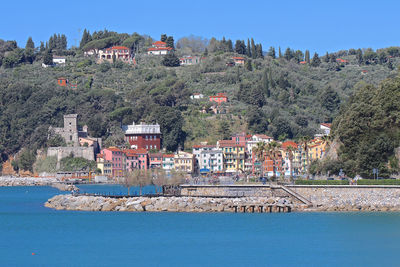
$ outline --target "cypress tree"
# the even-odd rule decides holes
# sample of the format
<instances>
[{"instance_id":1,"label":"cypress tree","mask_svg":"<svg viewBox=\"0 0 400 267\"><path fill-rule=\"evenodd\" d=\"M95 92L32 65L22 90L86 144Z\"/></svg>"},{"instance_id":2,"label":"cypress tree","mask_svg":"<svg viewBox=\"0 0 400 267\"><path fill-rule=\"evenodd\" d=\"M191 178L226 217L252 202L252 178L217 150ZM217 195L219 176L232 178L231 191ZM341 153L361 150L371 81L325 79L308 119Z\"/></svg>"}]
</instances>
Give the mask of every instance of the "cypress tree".
<instances>
[{"instance_id":1,"label":"cypress tree","mask_svg":"<svg viewBox=\"0 0 400 267\"><path fill-rule=\"evenodd\" d=\"M253 38L251 38L251 52L252 58L256 58L260 56L257 54L256 47L255 43Z\"/></svg>"},{"instance_id":2,"label":"cypress tree","mask_svg":"<svg viewBox=\"0 0 400 267\"><path fill-rule=\"evenodd\" d=\"M282 55L280 46L279 45L278 57L281 58L282 58Z\"/></svg>"},{"instance_id":3,"label":"cypress tree","mask_svg":"<svg viewBox=\"0 0 400 267\"><path fill-rule=\"evenodd\" d=\"M362 51L359 47L359 50L358 48L356 52L356 56L358 63L358 64L362 64L363 62L363 56Z\"/></svg>"},{"instance_id":4,"label":"cypress tree","mask_svg":"<svg viewBox=\"0 0 400 267\"><path fill-rule=\"evenodd\" d=\"M32 64L32 63L34 60L34 50L35 48L34 43L31 37L29 37L26 44L24 53L25 59L28 62Z\"/></svg>"},{"instance_id":5,"label":"cypress tree","mask_svg":"<svg viewBox=\"0 0 400 267\"><path fill-rule=\"evenodd\" d=\"M80 49L82 49L87 43L91 41L91 36L89 32L90 31L85 30L87 29L85 27L80 43Z\"/></svg>"},{"instance_id":6,"label":"cypress tree","mask_svg":"<svg viewBox=\"0 0 400 267\"><path fill-rule=\"evenodd\" d=\"M310 64L310 54L309 50L306 50L305 53L305 60L307 64Z\"/></svg>"},{"instance_id":7,"label":"cypress tree","mask_svg":"<svg viewBox=\"0 0 400 267\"><path fill-rule=\"evenodd\" d=\"M44 52L45 50L44 42L43 41L39 42L41 43L40 46L40 50L39 48L40 53Z\"/></svg>"},{"instance_id":8,"label":"cypress tree","mask_svg":"<svg viewBox=\"0 0 400 267\"><path fill-rule=\"evenodd\" d=\"M162 42L166 42L167 38L168 38L166 34L162 34L160 38L161 43Z\"/></svg>"},{"instance_id":9,"label":"cypress tree","mask_svg":"<svg viewBox=\"0 0 400 267\"><path fill-rule=\"evenodd\" d=\"M293 58L293 54L292 50L288 47L285 51L284 58L288 61L289 61Z\"/></svg>"},{"instance_id":10,"label":"cypress tree","mask_svg":"<svg viewBox=\"0 0 400 267\"><path fill-rule=\"evenodd\" d=\"M227 44L227 51L229 52L233 52L233 47L232 40L228 39Z\"/></svg>"},{"instance_id":11,"label":"cypress tree","mask_svg":"<svg viewBox=\"0 0 400 267\"><path fill-rule=\"evenodd\" d=\"M268 53L266 54L269 56L275 59L276 57L276 55L275 48L271 46L269 49Z\"/></svg>"},{"instance_id":12,"label":"cypress tree","mask_svg":"<svg viewBox=\"0 0 400 267\"><path fill-rule=\"evenodd\" d=\"M247 41L247 49L246 54L248 57L252 57L252 53L249 38Z\"/></svg>"},{"instance_id":13,"label":"cypress tree","mask_svg":"<svg viewBox=\"0 0 400 267\"><path fill-rule=\"evenodd\" d=\"M61 48L59 49L66 50L67 48L67 39L65 35L63 33L61 36L61 42L60 40L61 46Z\"/></svg>"},{"instance_id":14,"label":"cypress tree","mask_svg":"<svg viewBox=\"0 0 400 267\"><path fill-rule=\"evenodd\" d=\"M255 48L256 52L256 58L264 58L263 52L262 50L262 46L261 44L257 44Z\"/></svg>"},{"instance_id":15,"label":"cypress tree","mask_svg":"<svg viewBox=\"0 0 400 267\"><path fill-rule=\"evenodd\" d=\"M165 46L169 47L174 48L174 38L172 36L168 36L166 40L166 44L168 44Z\"/></svg>"}]
</instances>

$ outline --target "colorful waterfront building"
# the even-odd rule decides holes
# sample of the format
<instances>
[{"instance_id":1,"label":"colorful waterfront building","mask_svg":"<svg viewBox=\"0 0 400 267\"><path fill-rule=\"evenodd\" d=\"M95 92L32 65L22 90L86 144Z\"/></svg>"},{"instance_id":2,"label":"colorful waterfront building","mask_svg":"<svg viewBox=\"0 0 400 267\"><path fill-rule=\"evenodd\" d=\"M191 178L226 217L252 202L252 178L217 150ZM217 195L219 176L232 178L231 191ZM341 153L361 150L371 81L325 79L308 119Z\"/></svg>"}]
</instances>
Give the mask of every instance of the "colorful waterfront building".
<instances>
[{"instance_id":1,"label":"colorful waterfront building","mask_svg":"<svg viewBox=\"0 0 400 267\"><path fill-rule=\"evenodd\" d=\"M103 157L104 159L112 164L112 168L111 175L113 177L121 177L125 175L126 167L126 157L124 152L120 149L116 147L108 147L110 148L105 148L101 150L101 154L105 155Z\"/></svg>"},{"instance_id":2,"label":"colorful waterfront building","mask_svg":"<svg viewBox=\"0 0 400 267\"><path fill-rule=\"evenodd\" d=\"M199 169L200 173L223 173L224 171L224 161L223 154L222 150L214 148L215 149L209 150L205 150L200 153L199 165Z\"/></svg>"},{"instance_id":3,"label":"colorful waterfront building","mask_svg":"<svg viewBox=\"0 0 400 267\"><path fill-rule=\"evenodd\" d=\"M142 123L136 125L134 121L132 125L127 125L121 126L125 134L125 141L129 143L132 149L161 150L161 133L159 124L148 124Z\"/></svg>"},{"instance_id":4,"label":"colorful waterfront building","mask_svg":"<svg viewBox=\"0 0 400 267\"><path fill-rule=\"evenodd\" d=\"M162 153L149 153L149 168L154 169L154 168L158 169L161 168L162 163L163 159L163 157Z\"/></svg>"},{"instance_id":5,"label":"colorful waterfront building","mask_svg":"<svg viewBox=\"0 0 400 267\"><path fill-rule=\"evenodd\" d=\"M105 160L105 156L102 154L97 154L96 157L97 168L101 170L101 174L110 177L112 177L112 162Z\"/></svg>"},{"instance_id":6,"label":"colorful waterfront building","mask_svg":"<svg viewBox=\"0 0 400 267\"><path fill-rule=\"evenodd\" d=\"M226 173L233 173L244 172L245 162L245 145L239 144L237 144L235 140L221 140L217 142L217 148L221 149L223 153L224 163L224 169Z\"/></svg>"},{"instance_id":7,"label":"colorful waterfront building","mask_svg":"<svg viewBox=\"0 0 400 267\"><path fill-rule=\"evenodd\" d=\"M192 153L185 152L183 151L178 151L174 156L174 168L177 172L178 171L189 173L193 173L195 165L194 164L195 161L194 156Z\"/></svg>"},{"instance_id":8,"label":"colorful waterfront building","mask_svg":"<svg viewBox=\"0 0 400 267\"><path fill-rule=\"evenodd\" d=\"M170 171L174 169L174 154L163 154L162 159L162 168L167 171Z\"/></svg>"}]
</instances>

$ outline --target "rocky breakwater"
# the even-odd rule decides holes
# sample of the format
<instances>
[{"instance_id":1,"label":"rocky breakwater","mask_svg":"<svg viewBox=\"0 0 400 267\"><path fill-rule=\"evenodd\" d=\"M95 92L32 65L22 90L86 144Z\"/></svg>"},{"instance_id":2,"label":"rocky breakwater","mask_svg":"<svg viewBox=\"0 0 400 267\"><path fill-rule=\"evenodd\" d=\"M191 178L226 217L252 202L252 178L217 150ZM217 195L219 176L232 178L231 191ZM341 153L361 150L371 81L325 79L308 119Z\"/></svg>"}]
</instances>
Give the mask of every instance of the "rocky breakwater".
<instances>
[{"instance_id":1,"label":"rocky breakwater","mask_svg":"<svg viewBox=\"0 0 400 267\"><path fill-rule=\"evenodd\" d=\"M56 188L62 191L69 191L78 190L78 188L74 185L69 185L58 181L54 178L50 178L30 177L21 177L7 176L4 176L0 177L0 187L19 186L51 186Z\"/></svg>"},{"instance_id":2,"label":"rocky breakwater","mask_svg":"<svg viewBox=\"0 0 400 267\"><path fill-rule=\"evenodd\" d=\"M96 196L87 196L81 195L77 196L71 195L57 195L50 199L45 204L46 207L60 210L99 211L120 211L143 212L143 211L154 212L235 212L234 206L243 205L277 205L293 206L291 200L286 198L247 197L237 198L216 198L194 197L137 197L115 198Z\"/></svg>"}]
</instances>

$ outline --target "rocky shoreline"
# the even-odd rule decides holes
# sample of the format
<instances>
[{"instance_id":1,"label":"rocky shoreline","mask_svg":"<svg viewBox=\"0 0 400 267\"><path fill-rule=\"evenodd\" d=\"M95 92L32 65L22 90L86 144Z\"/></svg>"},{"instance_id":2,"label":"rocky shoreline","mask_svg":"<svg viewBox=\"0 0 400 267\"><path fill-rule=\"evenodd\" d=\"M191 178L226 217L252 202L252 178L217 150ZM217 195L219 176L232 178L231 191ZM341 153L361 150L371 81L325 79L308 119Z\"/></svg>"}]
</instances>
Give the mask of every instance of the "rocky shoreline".
<instances>
[{"instance_id":1,"label":"rocky shoreline","mask_svg":"<svg viewBox=\"0 0 400 267\"><path fill-rule=\"evenodd\" d=\"M98 211L119 211L142 212L144 211L153 212L234 212L233 205L250 204L258 205L260 203L265 203L265 205L283 205L292 207L293 205L290 199L277 197L275 198L245 197L241 198L216 198L194 197L135 197L113 198L97 196L88 196L58 195L50 199L45 204L46 207L58 210Z\"/></svg>"},{"instance_id":2,"label":"rocky shoreline","mask_svg":"<svg viewBox=\"0 0 400 267\"><path fill-rule=\"evenodd\" d=\"M21 177L7 176L4 176L0 177L0 187L22 186L51 186L56 188L62 191L71 191L79 189L74 185L63 183L59 181L54 178L50 178L30 177Z\"/></svg>"},{"instance_id":3,"label":"rocky shoreline","mask_svg":"<svg viewBox=\"0 0 400 267\"><path fill-rule=\"evenodd\" d=\"M290 207L291 211L298 212L356 212L400 211L400 206L368 205L358 205L354 204L344 205L315 205L311 207L306 205L292 202L290 198L274 197L245 197L231 198L191 197L186 196L178 197L135 197L113 198L99 196L71 195L57 195L45 202L45 207L60 210L93 211L116 211L141 212L145 211L150 212L235 212L233 206L248 205L269 205L278 206L282 205Z\"/></svg>"}]
</instances>

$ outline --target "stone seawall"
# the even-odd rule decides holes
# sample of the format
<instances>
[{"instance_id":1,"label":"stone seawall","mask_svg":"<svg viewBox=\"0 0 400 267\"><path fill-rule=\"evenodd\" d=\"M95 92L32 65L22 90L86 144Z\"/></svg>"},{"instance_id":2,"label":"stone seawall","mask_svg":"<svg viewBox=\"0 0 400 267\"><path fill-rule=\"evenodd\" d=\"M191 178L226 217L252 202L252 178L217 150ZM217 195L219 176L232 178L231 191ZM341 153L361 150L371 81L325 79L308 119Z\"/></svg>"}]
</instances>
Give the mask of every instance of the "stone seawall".
<instances>
[{"instance_id":1,"label":"stone seawall","mask_svg":"<svg viewBox=\"0 0 400 267\"><path fill-rule=\"evenodd\" d=\"M396 211L400 211L400 186L322 186L324 185L319 186L315 185L311 186L307 185L294 185L292 186L286 186L291 190L301 195L309 200L321 210L331 211L338 210L357 210L380 211L386 211L391 210Z\"/></svg>"},{"instance_id":2,"label":"stone seawall","mask_svg":"<svg viewBox=\"0 0 400 267\"><path fill-rule=\"evenodd\" d=\"M289 185L285 187L295 193L310 201L313 206L304 210L315 211L357 211L361 210L370 211L400 211L400 186L342 186L308 185ZM300 203L290 193L283 190L278 186L262 185L181 185L181 191L182 195L197 196L243 196L276 197L291 197L293 203Z\"/></svg>"},{"instance_id":3,"label":"stone seawall","mask_svg":"<svg viewBox=\"0 0 400 267\"><path fill-rule=\"evenodd\" d=\"M1 176L0 179L0 187L19 186L51 186L56 188L62 191L68 191L77 190L78 188L74 185L70 185L63 183L61 183L54 178L49 178L27 177L22 177L24 178L9 176Z\"/></svg>"},{"instance_id":4,"label":"stone seawall","mask_svg":"<svg viewBox=\"0 0 400 267\"><path fill-rule=\"evenodd\" d=\"M272 205L279 206L284 205L292 208L292 204L289 199L283 198L263 198L255 197L233 198L214 198L192 197L137 197L115 198L96 196L91 196L57 195L50 199L45 204L46 207L60 210L96 211L125 211L140 212L144 211L153 212L160 212L164 211L169 212L235 212L234 206L247 205L260 205L260 203L265 203L265 206Z\"/></svg>"}]
</instances>

